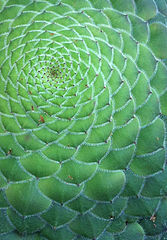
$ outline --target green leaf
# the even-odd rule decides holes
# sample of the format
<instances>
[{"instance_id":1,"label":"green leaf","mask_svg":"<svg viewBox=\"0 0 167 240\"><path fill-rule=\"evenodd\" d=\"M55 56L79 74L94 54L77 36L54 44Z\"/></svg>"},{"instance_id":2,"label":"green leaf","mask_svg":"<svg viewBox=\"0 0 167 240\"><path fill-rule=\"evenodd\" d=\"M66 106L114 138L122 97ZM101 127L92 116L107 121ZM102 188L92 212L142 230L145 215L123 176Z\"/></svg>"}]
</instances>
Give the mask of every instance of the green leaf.
<instances>
[{"instance_id":1,"label":"green leaf","mask_svg":"<svg viewBox=\"0 0 167 240\"><path fill-rule=\"evenodd\" d=\"M86 145L82 145L78 151L77 155L76 156L76 160L84 162L90 162L88 163L95 162L99 162L106 153L109 147L109 143L107 143L100 145L96 146Z\"/></svg>"},{"instance_id":2,"label":"green leaf","mask_svg":"<svg viewBox=\"0 0 167 240\"><path fill-rule=\"evenodd\" d=\"M115 0L110 0L110 1L112 4L113 8L114 8L121 12L130 12L134 13L134 5L132 0L128 0L125 2L124 0L120 0L114 1Z\"/></svg>"},{"instance_id":3,"label":"green leaf","mask_svg":"<svg viewBox=\"0 0 167 240\"><path fill-rule=\"evenodd\" d=\"M159 171L163 169L163 167L165 160L165 151L163 150L159 150L161 151L156 152L153 154L146 156L138 157L136 156L133 160L130 167L131 167L132 171L137 174L141 176L145 176L150 175Z\"/></svg>"},{"instance_id":4,"label":"green leaf","mask_svg":"<svg viewBox=\"0 0 167 240\"><path fill-rule=\"evenodd\" d=\"M84 181L88 180L94 173L97 167L97 164L87 164L76 162L71 160L67 162L62 165L61 169L57 175L60 178L66 182L78 184L82 183Z\"/></svg>"},{"instance_id":5,"label":"green leaf","mask_svg":"<svg viewBox=\"0 0 167 240\"><path fill-rule=\"evenodd\" d=\"M148 43L153 52L155 53L156 57L161 58L159 59L167 58L167 54L165 50L163 50L167 48L167 28L163 25L160 23L152 23L150 26L150 38Z\"/></svg>"},{"instance_id":6,"label":"green leaf","mask_svg":"<svg viewBox=\"0 0 167 240\"><path fill-rule=\"evenodd\" d=\"M130 240L134 239L139 240L143 240L144 238L144 231L142 227L137 223L130 223L132 224L128 224L124 232L122 233L118 236L116 236L116 240L126 240L126 239Z\"/></svg>"},{"instance_id":7,"label":"green leaf","mask_svg":"<svg viewBox=\"0 0 167 240\"><path fill-rule=\"evenodd\" d=\"M45 197L39 192L37 187L35 181L28 181L30 182L18 183L10 184L6 190L6 194L9 201L12 206L23 215L30 215L35 214L47 209L50 206L51 202L50 200L49 200Z\"/></svg>"},{"instance_id":8,"label":"green leaf","mask_svg":"<svg viewBox=\"0 0 167 240\"><path fill-rule=\"evenodd\" d=\"M55 228L60 226L63 225L68 222L75 217L76 214L74 212L70 211L64 207L57 204L55 204L55 205L48 210L48 211L43 214L42 213L42 218L52 225L54 228L55 226Z\"/></svg>"},{"instance_id":9,"label":"green leaf","mask_svg":"<svg viewBox=\"0 0 167 240\"><path fill-rule=\"evenodd\" d=\"M80 215L70 224L70 227L71 229L79 234L89 238L94 238L96 237L103 231L107 224L107 222L99 219L89 214L85 214L84 216Z\"/></svg>"},{"instance_id":10,"label":"green leaf","mask_svg":"<svg viewBox=\"0 0 167 240\"><path fill-rule=\"evenodd\" d=\"M163 122L159 119L158 119L155 121L150 125L145 127L146 128L141 129L137 143L136 155L140 155L148 153L151 153L159 149L159 148L163 148L164 136L164 126Z\"/></svg>"},{"instance_id":11,"label":"green leaf","mask_svg":"<svg viewBox=\"0 0 167 240\"><path fill-rule=\"evenodd\" d=\"M136 7L136 11L137 15L141 17L142 18L147 21L148 20L152 18L156 15L157 10L156 9L156 5L154 1L152 0L135 0Z\"/></svg>"},{"instance_id":12,"label":"green leaf","mask_svg":"<svg viewBox=\"0 0 167 240\"><path fill-rule=\"evenodd\" d=\"M39 178L39 177L43 177L52 175L53 174L58 170L60 166L61 165L54 161L52 161L50 160L38 153L33 153L25 157L20 158L20 162L25 169L32 174Z\"/></svg>"},{"instance_id":13,"label":"green leaf","mask_svg":"<svg viewBox=\"0 0 167 240\"><path fill-rule=\"evenodd\" d=\"M124 173L120 171L118 172L108 172L98 171L95 175L90 181L85 184L85 194L92 199L102 201L110 201L120 192L123 187L125 183L125 178ZM96 185L97 187L97 188L95 187Z\"/></svg>"},{"instance_id":14,"label":"green leaf","mask_svg":"<svg viewBox=\"0 0 167 240\"><path fill-rule=\"evenodd\" d=\"M42 179L40 180L38 185L41 192L48 197L56 201L56 202L63 203L75 197L79 194L82 189L82 186L78 186L66 183L61 182L57 180L57 179L53 177L48 177L50 178ZM55 187L56 185L56 189ZM63 192L62 190L63 188Z\"/></svg>"}]
</instances>

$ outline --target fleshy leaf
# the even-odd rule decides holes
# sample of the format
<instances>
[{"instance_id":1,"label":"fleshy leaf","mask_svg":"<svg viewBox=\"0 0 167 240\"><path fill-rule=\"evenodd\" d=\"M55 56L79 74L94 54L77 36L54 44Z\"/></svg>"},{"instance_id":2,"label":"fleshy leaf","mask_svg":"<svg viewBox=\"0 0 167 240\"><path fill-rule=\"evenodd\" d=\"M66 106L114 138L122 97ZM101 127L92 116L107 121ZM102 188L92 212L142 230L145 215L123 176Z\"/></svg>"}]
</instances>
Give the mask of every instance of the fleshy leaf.
<instances>
[{"instance_id":1,"label":"fleshy leaf","mask_svg":"<svg viewBox=\"0 0 167 240\"><path fill-rule=\"evenodd\" d=\"M163 25L160 23L152 23L150 26L150 36L149 43L148 43L154 53L155 53L156 57L161 58L159 59L167 58L167 51L166 53L167 45L167 28Z\"/></svg>"}]
</instances>

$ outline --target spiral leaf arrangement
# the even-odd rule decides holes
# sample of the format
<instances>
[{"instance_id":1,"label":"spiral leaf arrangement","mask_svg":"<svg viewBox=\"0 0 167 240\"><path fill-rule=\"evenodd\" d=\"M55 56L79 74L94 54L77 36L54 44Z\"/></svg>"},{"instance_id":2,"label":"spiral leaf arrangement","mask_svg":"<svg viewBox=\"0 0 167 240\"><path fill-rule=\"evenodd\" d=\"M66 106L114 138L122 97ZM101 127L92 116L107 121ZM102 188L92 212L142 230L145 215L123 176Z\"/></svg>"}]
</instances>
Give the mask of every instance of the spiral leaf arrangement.
<instances>
[{"instance_id":1,"label":"spiral leaf arrangement","mask_svg":"<svg viewBox=\"0 0 167 240\"><path fill-rule=\"evenodd\" d=\"M167 4L166 0L63 0L1 0L0 5L0 239L5 240L90 240L162 240L167 239L167 171L165 159L167 100L167 30L166 25L167 17Z\"/></svg>"}]
</instances>

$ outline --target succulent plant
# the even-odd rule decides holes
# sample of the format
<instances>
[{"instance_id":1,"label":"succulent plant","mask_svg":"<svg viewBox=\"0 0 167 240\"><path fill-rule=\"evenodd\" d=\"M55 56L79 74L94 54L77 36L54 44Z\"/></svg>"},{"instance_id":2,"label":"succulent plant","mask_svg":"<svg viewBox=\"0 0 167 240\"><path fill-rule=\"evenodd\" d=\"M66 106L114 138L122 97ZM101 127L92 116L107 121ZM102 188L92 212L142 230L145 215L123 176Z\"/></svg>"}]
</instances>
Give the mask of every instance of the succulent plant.
<instances>
[{"instance_id":1,"label":"succulent plant","mask_svg":"<svg viewBox=\"0 0 167 240\"><path fill-rule=\"evenodd\" d=\"M23 0L0 0L0 7L0 240L7 240L125 240L167 240L167 178L166 155L167 95L167 0Z\"/></svg>"}]
</instances>

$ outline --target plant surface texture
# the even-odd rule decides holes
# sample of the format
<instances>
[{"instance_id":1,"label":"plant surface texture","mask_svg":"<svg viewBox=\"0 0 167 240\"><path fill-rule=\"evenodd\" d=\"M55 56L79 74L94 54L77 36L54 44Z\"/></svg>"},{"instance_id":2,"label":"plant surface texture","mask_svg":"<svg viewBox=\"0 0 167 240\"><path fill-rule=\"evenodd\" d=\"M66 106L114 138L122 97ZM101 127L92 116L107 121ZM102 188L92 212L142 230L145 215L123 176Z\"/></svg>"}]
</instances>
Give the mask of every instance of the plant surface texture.
<instances>
[{"instance_id":1,"label":"plant surface texture","mask_svg":"<svg viewBox=\"0 0 167 240\"><path fill-rule=\"evenodd\" d=\"M167 240L167 178L166 155L167 77L167 0L15 0L0 0L0 240Z\"/></svg>"}]
</instances>

